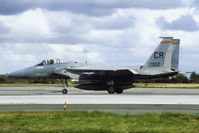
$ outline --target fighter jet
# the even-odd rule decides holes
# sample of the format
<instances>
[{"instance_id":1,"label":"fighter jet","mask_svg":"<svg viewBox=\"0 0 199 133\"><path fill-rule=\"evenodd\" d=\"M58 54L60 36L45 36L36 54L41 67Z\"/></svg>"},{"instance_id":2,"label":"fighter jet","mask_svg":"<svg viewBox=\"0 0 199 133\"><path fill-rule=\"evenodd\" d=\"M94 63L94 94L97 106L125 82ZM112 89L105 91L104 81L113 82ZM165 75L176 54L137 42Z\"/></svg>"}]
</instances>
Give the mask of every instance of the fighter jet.
<instances>
[{"instance_id":1,"label":"fighter jet","mask_svg":"<svg viewBox=\"0 0 199 133\"><path fill-rule=\"evenodd\" d=\"M68 80L75 81L79 82L79 84L75 86L77 88L91 90L107 90L110 95L115 93L119 94L123 93L123 90L133 87L133 83L135 80L144 79L162 78L172 76L178 74L179 54L179 49L180 39L173 39L173 37L159 37L162 39L158 46L143 66L138 67L140 68L129 67L117 68L96 66L85 63L71 62L62 62L59 60L44 60L40 63L36 65L8 74L9 77L18 78L46 78L61 79L63 87L62 92L63 94L67 94L67 90L65 86L68 86Z\"/></svg>"}]
</instances>

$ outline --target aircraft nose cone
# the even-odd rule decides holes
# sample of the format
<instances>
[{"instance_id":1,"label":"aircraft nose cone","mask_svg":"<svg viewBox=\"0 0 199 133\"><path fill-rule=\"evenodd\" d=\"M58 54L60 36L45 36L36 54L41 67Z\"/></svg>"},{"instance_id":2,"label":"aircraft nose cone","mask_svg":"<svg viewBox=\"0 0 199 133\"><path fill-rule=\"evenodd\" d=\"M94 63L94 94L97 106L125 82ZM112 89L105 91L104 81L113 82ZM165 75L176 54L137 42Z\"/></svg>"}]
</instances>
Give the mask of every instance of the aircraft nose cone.
<instances>
[{"instance_id":1,"label":"aircraft nose cone","mask_svg":"<svg viewBox=\"0 0 199 133\"><path fill-rule=\"evenodd\" d=\"M11 72L13 73L9 73L8 76L8 77L13 78L18 77L18 74L15 72Z\"/></svg>"},{"instance_id":2,"label":"aircraft nose cone","mask_svg":"<svg viewBox=\"0 0 199 133\"><path fill-rule=\"evenodd\" d=\"M21 69L20 71L16 71L8 74L7 76L11 78L22 78L24 75L24 73Z\"/></svg>"}]
</instances>

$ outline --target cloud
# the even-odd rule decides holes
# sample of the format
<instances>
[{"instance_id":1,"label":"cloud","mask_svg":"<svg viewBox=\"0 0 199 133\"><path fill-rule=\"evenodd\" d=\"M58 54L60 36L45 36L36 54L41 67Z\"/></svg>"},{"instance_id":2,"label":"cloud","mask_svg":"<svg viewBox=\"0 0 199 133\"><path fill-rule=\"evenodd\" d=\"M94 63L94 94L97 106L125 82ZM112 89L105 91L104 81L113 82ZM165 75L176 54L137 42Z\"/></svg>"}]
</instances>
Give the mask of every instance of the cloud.
<instances>
[{"instance_id":1,"label":"cloud","mask_svg":"<svg viewBox=\"0 0 199 133\"><path fill-rule=\"evenodd\" d=\"M51 12L40 9L36 9L34 10L29 10L21 14L11 16L7 16L2 19L4 25L9 28L9 32L1 33L5 36L4 40L0 40L2 42L5 40L10 42L33 43L64 43L68 44L87 43L108 43L112 44L116 42L112 40L115 35L121 35L119 30L123 30L134 27L135 18L132 16L126 16L118 11L113 14L109 16L99 18L95 17L90 17L83 15L76 14L65 12L59 11L55 11Z\"/></svg>"},{"instance_id":2,"label":"cloud","mask_svg":"<svg viewBox=\"0 0 199 133\"><path fill-rule=\"evenodd\" d=\"M3 41L4 41L5 35L6 34L9 32L9 28L5 27L4 23L0 21L0 42Z\"/></svg>"},{"instance_id":3,"label":"cloud","mask_svg":"<svg viewBox=\"0 0 199 133\"><path fill-rule=\"evenodd\" d=\"M197 31L199 28L198 24L194 19L192 15L182 15L180 18L173 21L169 23L164 17L159 17L159 18L156 23L163 29L170 30L180 30L194 32L192 31Z\"/></svg>"},{"instance_id":4,"label":"cloud","mask_svg":"<svg viewBox=\"0 0 199 133\"><path fill-rule=\"evenodd\" d=\"M106 17L102 19L98 19L95 23L94 22L95 28L100 29L114 29L112 30L116 29L117 30L122 29L126 29L130 27L134 27L135 17L127 17L120 14L114 14L114 15Z\"/></svg>"},{"instance_id":5,"label":"cloud","mask_svg":"<svg viewBox=\"0 0 199 133\"><path fill-rule=\"evenodd\" d=\"M51 0L39 0L41 1L30 0L26 1L22 0L12 1L14 0L0 0L0 14L8 15L11 14L15 14L20 13L26 10L37 8L41 8L45 9L58 11L62 10L69 11L74 13L91 15L92 16L100 16L109 15L113 13L115 9L120 8L138 8L159 9L164 9L179 8L185 6L184 2L181 0L174 0L176 1L170 0L165 1L153 0L100 0L102 1L94 0L80 0L76 1L72 0L65 0L67 1L61 0L55 0L57 1Z\"/></svg>"},{"instance_id":6,"label":"cloud","mask_svg":"<svg viewBox=\"0 0 199 133\"><path fill-rule=\"evenodd\" d=\"M1 43L0 54L1 52L0 61L0 71L1 73L5 73L13 71L27 67L35 64L38 63L38 60L45 59L47 54L53 52L44 44L34 44L14 43Z\"/></svg>"},{"instance_id":7,"label":"cloud","mask_svg":"<svg viewBox=\"0 0 199 133\"><path fill-rule=\"evenodd\" d=\"M3 38L1 41L2 42L6 41L7 42L24 42L28 43L41 42L46 42L42 40L46 40L54 37L54 34L51 30L45 17L44 13L39 9L35 9L37 10L30 10L18 15L14 16L3 17L2 16L1 21L5 27L9 30L2 32Z\"/></svg>"},{"instance_id":8,"label":"cloud","mask_svg":"<svg viewBox=\"0 0 199 133\"><path fill-rule=\"evenodd\" d=\"M188 5L191 7L199 8L199 1L197 0L192 0L192 2Z\"/></svg>"},{"instance_id":9,"label":"cloud","mask_svg":"<svg viewBox=\"0 0 199 133\"><path fill-rule=\"evenodd\" d=\"M0 20L0 36L2 33L6 33L10 30L6 27L5 26Z\"/></svg>"}]
</instances>

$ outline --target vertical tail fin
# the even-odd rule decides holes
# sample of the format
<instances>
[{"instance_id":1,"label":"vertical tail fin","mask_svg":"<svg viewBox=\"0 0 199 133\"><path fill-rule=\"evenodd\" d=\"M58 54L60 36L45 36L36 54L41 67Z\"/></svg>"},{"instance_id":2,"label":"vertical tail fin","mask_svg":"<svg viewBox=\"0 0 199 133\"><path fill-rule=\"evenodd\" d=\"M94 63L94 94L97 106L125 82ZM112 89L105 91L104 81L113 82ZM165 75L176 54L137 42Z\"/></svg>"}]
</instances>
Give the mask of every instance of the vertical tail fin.
<instances>
[{"instance_id":1,"label":"vertical tail fin","mask_svg":"<svg viewBox=\"0 0 199 133\"><path fill-rule=\"evenodd\" d=\"M145 64L144 63L143 69L150 68L157 68L157 67L165 69L169 69L175 71L179 70L178 69L179 59L179 48L180 40L178 39L173 39L173 37L159 37L163 39L162 40L158 46L150 57Z\"/></svg>"}]
</instances>

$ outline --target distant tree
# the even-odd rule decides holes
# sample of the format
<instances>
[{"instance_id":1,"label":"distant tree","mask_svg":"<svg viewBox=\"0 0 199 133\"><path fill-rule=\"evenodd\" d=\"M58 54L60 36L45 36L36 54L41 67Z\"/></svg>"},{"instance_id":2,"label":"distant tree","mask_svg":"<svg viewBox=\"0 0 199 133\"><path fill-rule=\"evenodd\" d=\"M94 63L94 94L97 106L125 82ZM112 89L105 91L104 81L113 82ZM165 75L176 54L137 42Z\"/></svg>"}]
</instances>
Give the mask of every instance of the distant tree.
<instances>
[{"instance_id":1,"label":"distant tree","mask_svg":"<svg viewBox=\"0 0 199 133\"><path fill-rule=\"evenodd\" d=\"M43 79L28 79L28 83L30 84L39 83L46 84L50 84L61 83L55 79L49 79L45 78Z\"/></svg>"},{"instance_id":2,"label":"distant tree","mask_svg":"<svg viewBox=\"0 0 199 133\"><path fill-rule=\"evenodd\" d=\"M0 83L6 83L6 78L4 76L0 76Z\"/></svg>"},{"instance_id":3,"label":"distant tree","mask_svg":"<svg viewBox=\"0 0 199 133\"><path fill-rule=\"evenodd\" d=\"M189 83L190 82L188 78L184 75L183 74L179 74L177 75L172 77L170 81L172 83Z\"/></svg>"},{"instance_id":4,"label":"distant tree","mask_svg":"<svg viewBox=\"0 0 199 133\"><path fill-rule=\"evenodd\" d=\"M137 83L142 83L140 82L149 83L190 83L190 81L186 76L182 74L177 74L179 75L171 76L173 77L163 78L152 79L140 80L136 80Z\"/></svg>"},{"instance_id":5,"label":"distant tree","mask_svg":"<svg viewBox=\"0 0 199 133\"><path fill-rule=\"evenodd\" d=\"M0 83L14 83L13 79L11 79L4 75L0 75Z\"/></svg>"},{"instance_id":6,"label":"distant tree","mask_svg":"<svg viewBox=\"0 0 199 133\"><path fill-rule=\"evenodd\" d=\"M192 72L190 76L190 79L191 83L199 83L199 76L196 72Z\"/></svg>"}]
</instances>

